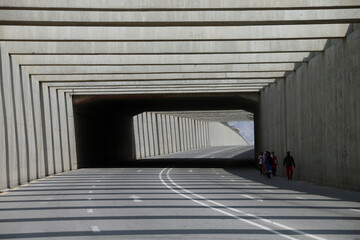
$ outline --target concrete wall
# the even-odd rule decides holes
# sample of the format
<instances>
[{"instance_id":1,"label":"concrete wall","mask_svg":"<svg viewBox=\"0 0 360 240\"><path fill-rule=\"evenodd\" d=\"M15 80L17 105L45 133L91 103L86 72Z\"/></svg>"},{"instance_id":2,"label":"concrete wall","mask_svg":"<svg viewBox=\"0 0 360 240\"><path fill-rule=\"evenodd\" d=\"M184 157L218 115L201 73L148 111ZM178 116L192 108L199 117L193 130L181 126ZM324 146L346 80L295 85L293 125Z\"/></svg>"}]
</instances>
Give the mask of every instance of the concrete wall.
<instances>
[{"instance_id":1,"label":"concrete wall","mask_svg":"<svg viewBox=\"0 0 360 240\"><path fill-rule=\"evenodd\" d=\"M260 127L256 127L260 136L257 150L274 150L282 160L287 150L291 151L296 161L295 178L322 184L356 190L360 190L360 179L356 173L360 167L360 93L360 31L356 30L339 43L328 48L323 53L316 56L283 80L273 84L261 91ZM278 172L284 176L284 169L280 164Z\"/></svg>"},{"instance_id":2,"label":"concrete wall","mask_svg":"<svg viewBox=\"0 0 360 240\"><path fill-rule=\"evenodd\" d=\"M222 146L241 145L248 145L247 141L237 132L230 127L224 124L217 122L209 122L209 130L210 128L209 134L210 146Z\"/></svg>"},{"instance_id":3,"label":"concrete wall","mask_svg":"<svg viewBox=\"0 0 360 240\"><path fill-rule=\"evenodd\" d=\"M13 58L0 43L0 159L0 191L17 186L38 178L64 171L77 168L75 151L73 126L72 117L72 104L71 97L65 95L65 93L50 89L45 85L40 83L29 75Z\"/></svg>"},{"instance_id":4,"label":"concrete wall","mask_svg":"<svg viewBox=\"0 0 360 240\"><path fill-rule=\"evenodd\" d=\"M207 122L194 120L193 119L183 118L149 112L144 112L133 117L133 159L139 159L154 156L174 153L209 146L209 141L208 134L209 128Z\"/></svg>"}]
</instances>

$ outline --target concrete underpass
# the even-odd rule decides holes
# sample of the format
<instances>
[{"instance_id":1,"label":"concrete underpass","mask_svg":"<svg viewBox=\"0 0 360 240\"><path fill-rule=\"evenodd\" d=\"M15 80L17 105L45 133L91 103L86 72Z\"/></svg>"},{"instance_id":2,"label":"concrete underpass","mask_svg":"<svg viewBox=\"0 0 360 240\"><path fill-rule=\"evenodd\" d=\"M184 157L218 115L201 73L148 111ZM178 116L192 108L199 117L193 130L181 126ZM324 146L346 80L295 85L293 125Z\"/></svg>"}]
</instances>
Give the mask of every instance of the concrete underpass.
<instances>
[{"instance_id":1,"label":"concrete underpass","mask_svg":"<svg viewBox=\"0 0 360 240\"><path fill-rule=\"evenodd\" d=\"M224 1L141 1L51 0L25 1L0 0L0 239L318 239L360 239L360 182L357 172L360 167L360 2L356 0L292 1L288 0ZM269 179L258 172L258 158L260 151L275 151L278 161L277 174ZM231 122L254 124L254 144L248 142L244 133L234 127ZM289 150L296 163L293 180L287 180L283 160Z\"/></svg>"}]
</instances>

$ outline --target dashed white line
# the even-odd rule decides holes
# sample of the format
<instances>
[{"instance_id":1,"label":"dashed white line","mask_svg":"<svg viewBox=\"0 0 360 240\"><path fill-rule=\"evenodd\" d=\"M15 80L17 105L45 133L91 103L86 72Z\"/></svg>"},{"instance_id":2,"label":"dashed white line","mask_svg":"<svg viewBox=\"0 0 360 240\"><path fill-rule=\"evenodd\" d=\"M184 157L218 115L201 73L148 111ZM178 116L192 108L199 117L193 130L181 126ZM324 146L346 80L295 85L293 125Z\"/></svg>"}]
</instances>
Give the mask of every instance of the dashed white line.
<instances>
[{"instance_id":1,"label":"dashed white line","mask_svg":"<svg viewBox=\"0 0 360 240\"><path fill-rule=\"evenodd\" d=\"M94 212L93 209L87 209L87 213L93 213Z\"/></svg>"},{"instance_id":2,"label":"dashed white line","mask_svg":"<svg viewBox=\"0 0 360 240\"><path fill-rule=\"evenodd\" d=\"M251 199L255 199L255 198L249 195L241 195L244 197Z\"/></svg>"},{"instance_id":3,"label":"dashed white line","mask_svg":"<svg viewBox=\"0 0 360 240\"><path fill-rule=\"evenodd\" d=\"M360 212L360 210L356 209L348 209L352 211Z\"/></svg>"},{"instance_id":4,"label":"dashed white line","mask_svg":"<svg viewBox=\"0 0 360 240\"><path fill-rule=\"evenodd\" d=\"M100 232L100 230L98 226L91 226L92 231L95 232Z\"/></svg>"}]
</instances>

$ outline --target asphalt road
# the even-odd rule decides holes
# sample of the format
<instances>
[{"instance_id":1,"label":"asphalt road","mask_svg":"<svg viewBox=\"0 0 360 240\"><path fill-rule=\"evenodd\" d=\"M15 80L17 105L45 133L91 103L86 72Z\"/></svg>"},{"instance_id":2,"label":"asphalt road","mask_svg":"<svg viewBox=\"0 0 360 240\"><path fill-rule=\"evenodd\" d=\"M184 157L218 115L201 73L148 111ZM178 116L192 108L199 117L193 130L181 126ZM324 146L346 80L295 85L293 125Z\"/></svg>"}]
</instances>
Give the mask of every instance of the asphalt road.
<instances>
[{"instance_id":1,"label":"asphalt road","mask_svg":"<svg viewBox=\"0 0 360 240\"><path fill-rule=\"evenodd\" d=\"M164 159L162 167L159 163L162 159L150 160L156 162L153 167L141 164L125 168L102 168L82 169L45 178L0 195L0 239L268 239L360 239L360 193L318 186L298 181L288 181L277 176L270 180L261 176L256 169L249 168L247 164L241 164L241 156L248 154L249 149L242 149L244 155L239 154L239 148L224 147L223 149L207 149L193 154L191 159L174 156L175 160L168 156ZM205 167L204 163L216 155L212 162L223 162L223 156L234 150L233 166L228 164L223 167L218 163L218 167ZM194 159L199 159L200 165L190 165ZM205 159L199 158L205 154Z\"/></svg>"}]
</instances>

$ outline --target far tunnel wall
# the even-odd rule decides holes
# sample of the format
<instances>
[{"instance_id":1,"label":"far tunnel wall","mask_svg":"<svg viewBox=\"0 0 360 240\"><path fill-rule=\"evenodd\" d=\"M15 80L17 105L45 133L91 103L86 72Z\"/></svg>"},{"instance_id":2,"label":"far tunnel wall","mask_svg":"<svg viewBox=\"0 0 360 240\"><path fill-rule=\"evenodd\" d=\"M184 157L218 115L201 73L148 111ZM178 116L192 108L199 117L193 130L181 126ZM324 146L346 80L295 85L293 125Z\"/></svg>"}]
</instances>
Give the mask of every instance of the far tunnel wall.
<instances>
[{"instance_id":1,"label":"far tunnel wall","mask_svg":"<svg viewBox=\"0 0 360 240\"><path fill-rule=\"evenodd\" d=\"M280 161L278 172L285 177L285 171L281 163L288 149L296 161L295 178L322 184L356 190L360 190L360 179L357 174L360 167L360 96L359 92L360 86L360 31L358 30L349 35L344 41L327 49L323 53L318 55L284 79L262 90L260 96L260 129L257 146L257 150L273 150L278 154Z\"/></svg>"}]
</instances>

